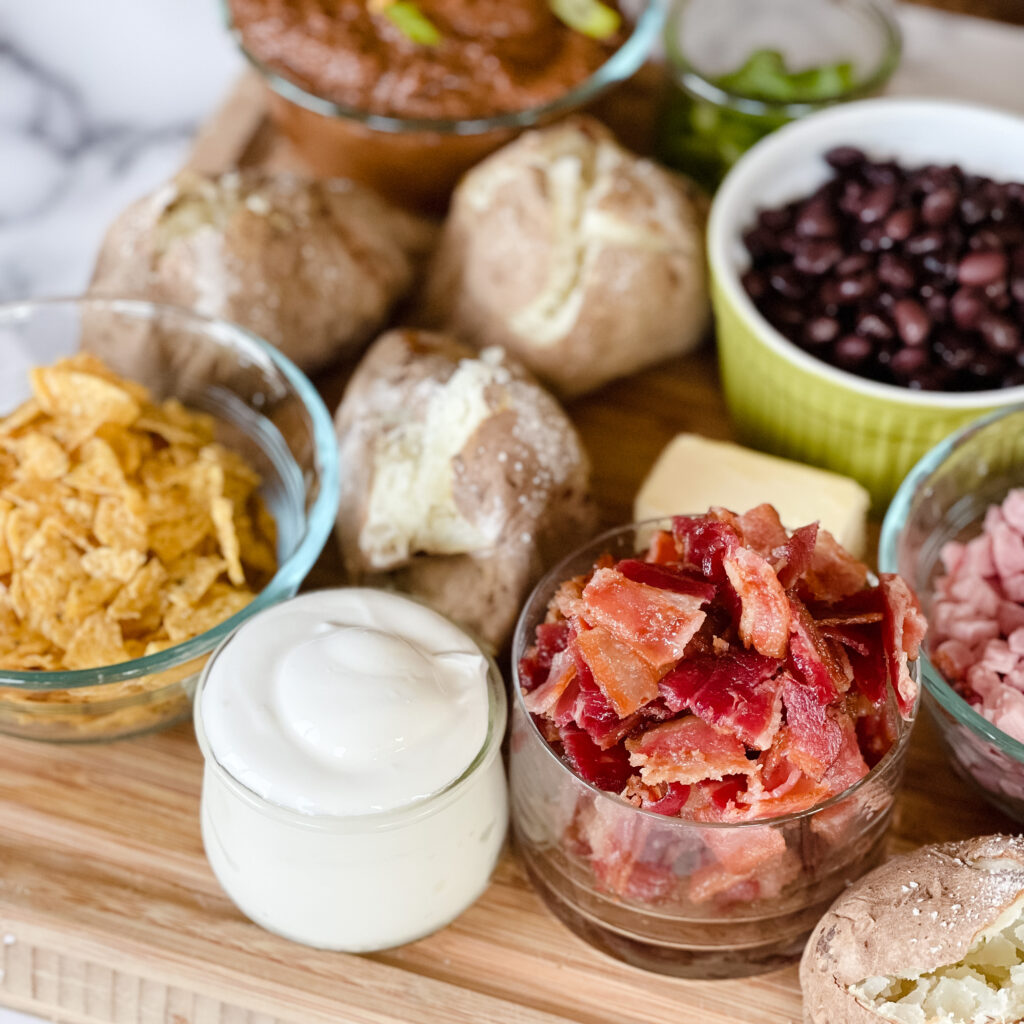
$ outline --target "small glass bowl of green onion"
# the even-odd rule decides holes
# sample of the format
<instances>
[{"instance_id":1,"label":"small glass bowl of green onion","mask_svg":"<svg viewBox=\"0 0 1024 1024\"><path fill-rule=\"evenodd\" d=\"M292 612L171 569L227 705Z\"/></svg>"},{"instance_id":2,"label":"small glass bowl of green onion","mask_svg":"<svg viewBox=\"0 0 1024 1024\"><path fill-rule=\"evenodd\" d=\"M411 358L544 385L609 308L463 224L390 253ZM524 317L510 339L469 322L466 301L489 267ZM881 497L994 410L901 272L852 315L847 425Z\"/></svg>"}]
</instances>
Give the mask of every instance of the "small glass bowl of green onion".
<instances>
[{"instance_id":1,"label":"small glass bowl of green onion","mask_svg":"<svg viewBox=\"0 0 1024 1024\"><path fill-rule=\"evenodd\" d=\"M880 93L899 64L902 37L889 0L675 0L665 27L666 54L673 85L667 94L658 126L659 158L714 190L734 162L761 137L794 119L836 103Z\"/></svg>"}]
</instances>

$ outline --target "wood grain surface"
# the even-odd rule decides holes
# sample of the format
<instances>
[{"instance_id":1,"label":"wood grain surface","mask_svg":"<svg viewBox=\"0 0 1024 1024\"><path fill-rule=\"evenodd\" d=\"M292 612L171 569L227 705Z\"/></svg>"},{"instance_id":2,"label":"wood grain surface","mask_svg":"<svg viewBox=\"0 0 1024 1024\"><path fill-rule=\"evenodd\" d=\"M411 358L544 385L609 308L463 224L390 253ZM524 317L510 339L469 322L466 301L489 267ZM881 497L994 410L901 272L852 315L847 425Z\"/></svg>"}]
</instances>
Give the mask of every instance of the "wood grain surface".
<instances>
[{"instance_id":1,"label":"wood grain surface","mask_svg":"<svg viewBox=\"0 0 1024 1024\"><path fill-rule=\"evenodd\" d=\"M190 725L159 734L106 745L60 747L3 738L0 755L0 1003L73 1024L463 1024L680 1024L788 1024L801 1018L796 968L737 982L688 982L640 972L592 951L551 916L531 890L513 852L505 853L486 895L451 926L421 941L383 954L359 957L309 950L250 925L223 894L204 858L197 820L202 764ZM594 486L606 523L628 520L635 489L665 443L682 429L728 439L730 431L710 348L611 386L569 408L594 461ZM915 727L904 787L898 799L890 845L897 848L1015 828L951 773L926 719ZM192 164L208 171L251 162L286 167L294 161L264 120L259 84L247 76L197 140ZM1024 23L1024 0L948 0L936 6L964 8ZM336 582L340 576L331 545L310 578L313 586ZM318 383L333 409L347 373L343 368Z\"/></svg>"}]
</instances>

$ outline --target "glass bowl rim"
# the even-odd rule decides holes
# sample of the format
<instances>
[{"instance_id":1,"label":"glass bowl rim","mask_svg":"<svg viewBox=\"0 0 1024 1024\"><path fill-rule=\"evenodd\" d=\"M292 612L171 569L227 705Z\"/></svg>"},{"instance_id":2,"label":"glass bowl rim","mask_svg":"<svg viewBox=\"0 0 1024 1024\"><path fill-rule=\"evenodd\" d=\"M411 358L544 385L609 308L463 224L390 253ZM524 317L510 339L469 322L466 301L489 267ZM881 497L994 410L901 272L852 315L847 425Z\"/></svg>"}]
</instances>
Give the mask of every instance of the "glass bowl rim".
<instances>
[{"instance_id":1,"label":"glass bowl rim","mask_svg":"<svg viewBox=\"0 0 1024 1024\"><path fill-rule=\"evenodd\" d=\"M737 315L758 346L808 375L819 378L832 386L923 415L983 413L1024 400L1024 385L973 391L920 391L894 384L872 380L834 366L808 353L774 327L760 312L741 283L743 267L733 254L747 225L742 225L734 232L725 228L735 206L750 195L751 183L764 179L763 162L782 152L800 160L821 160L821 147L817 137L819 130L840 121L858 122L893 113L906 116L961 115L985 120L991 127L1020 132L1024 129L1024 116L979 102L929 97L882 96L832 105L785 125L756 142L733 165L715 193L708 220L705 245L713 300L718 292L730 311ZM906 159L899 154L891 154L895 161ZM969 155L960 161L969 165Z\"/></svg>"},{"instance_id":2,"label":"glass bowl rim","mask_svg":"<svg viewBox=\"0 0 1024 1024\"><path fill-rule=\"evenodd\" d=\"M451 623L471 640L487 663L488 715L487 731L479 749L461 773L436 791L422 798L387 810L348 815L326 814L310 814L272 802L251 789L224 767L213 751L203 725L201 702L208 676L217 657L235 637L233 633L224 637L204 666L192 700L194 729L205 767L215 772L232 793L259 812L308 831L340 832L366 830L380 831L409 825L442 809L482 770L499 755L507 725L508 703L504 680L493 656L482 642L450 619ZM383 591L394 597L420 605L443 619L447 618L424 600L397 591ZM344 585L337 587L318 588L289 599L298 600L324 590L380 589Z\"/></svg>"},{"instance_id":3,"label":"glass bowl rim","mask_svg":"<svg viewBox=\"0 0 1024 1024\"><path fill-rule=\"evenodd\" d=\"M1024 414L1024 403L1017 403L988 413L973 420L950 434L922 456L901 483L884 517L879 540L878 560L880 571L898 572L897 543L909 516L913 500L918 491L953 452L987 429L1008 416ZM991 723L957 692L931 660L923 645L920 657L924 687L931 698L956 720L1018 762L1024 764L1024 745Z\"/></svg>"},{"instance_id":4,"label":"glass bowl rim","mask_svg":"<svg viewBox=\"0 0 1024 1024\"><path fill-rule=\"evenodd\" d=\"M232 348L240 349L256 362L271 362L299 398L312 423L314 448L318 463L319 491L311 510L304 515L305 527L300 543L253 600L234 615L197 636L153 654L108 666L73 670L43 671L0 670L0 686L35 692L105 686L167 671L207 654L245 620L294 591L317 560L334 525L340 494L339 458L331 416L311 381L277 348L250 331L233 322L196 313L184 307L135 299L85 295L25 299L0 303L0 323L22 321L41 308L94 308L152 321L157 314L169 315L197 329L199 333L229 340Z\"/></svg>"},{"instance_id":5,"label":"glass bowl rim","mask_svg":"<svg viewBox=\"0 0 1024 1024\"><path fill-rule=\"evenodd\" d=\"M618 794L604 790L585 780L563 761L541 734L532 715L525 707L524 698L519 681L518 657L526 650L527 610L556 576L560 582L566 578L565 567L589 549L594 548L630 531L664 528L675 516L652 518L610 528L603 531L565 556L543 576L531 592L522 609L513 635L511 661L511 678L515 707L528 723L532 739L536 740L555 763L576 782L590 792L611 801L617 806L659 822L664 826L722 830L782 825L813 816L845 800L866 784L888 771L905 754L921 702L920 685L911 716L905 719L896 711L900 724L899 735L885 754L863 777L839 793L805 810L771 817L733 822L704 822L661 814L638 807L623 800ZM911 663L911 672L918 680L920 676L920 661ZM896 702L890 690L887 701L894 707Z\"/></svg>"},{"instance_id":6,"label":"glass bowl rim","mask_svg":"<svg viewBox=\"0 0 1024 1024\"><path fill-rule=\"evenodd\" d=\"M378 132L393 134L424 132L453 136L472 136L505 129L527 128L584 105L597 97L609 87L630 77L643 65L661 31L668 9L669 0L647 0L625 42L592 74L560 97L535 107L476 118L406 118L372 113L332 101L309 91L268 66L248 51L233 20L229 0L220 0L222 19L244 58L274 92L287 101L323 116L351 121Z\"/></svg>"},{"instance_id":7,"label":"glass bowl rim","mask_svg":"<svg viewBox=\"0 0 1024 1024\"><path fill-rule=\"evenodd\" d=\"M683 0L674 5L666 20L664 36L669 71L675 81L704 101L753 116L784 116L790 119L796 119L837 104L867 97L881 89L891 77L900 63L903 49L903 33L897 21L879 0L861 0L861 5L882 29L883 43L880 58L868 75L843 92L823 100L789 101L771 101L761 100L724 88L699 71L684 54L679 44L678 32L674 32L691 0Z\"/></svg>"}]
</instances>

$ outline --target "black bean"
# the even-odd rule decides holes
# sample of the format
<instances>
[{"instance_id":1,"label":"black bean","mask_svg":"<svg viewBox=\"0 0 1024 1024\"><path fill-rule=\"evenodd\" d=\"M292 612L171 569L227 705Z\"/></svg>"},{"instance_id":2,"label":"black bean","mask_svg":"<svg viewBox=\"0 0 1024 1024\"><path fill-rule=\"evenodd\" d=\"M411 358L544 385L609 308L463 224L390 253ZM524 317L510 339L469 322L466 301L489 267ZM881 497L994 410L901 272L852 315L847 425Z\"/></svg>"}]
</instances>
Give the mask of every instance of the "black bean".
<instances>
[{"instance_id":1,"label":"black bean","mask_svg":"<svg viewBox=\"0 0 1024 1024\"><path fill-rule=\"evenodd\" d=\"M868 255L861 253L857 253L845 257L836 265L836 276L843 277L859 273L871 267L871 260Z\"/></svg>"},{"instance_id":2,"label":"black bean","mask_svg":"<svg viewBox=\"0 0 1024 1024\"><path fill-rule=\"evenodd\" d=\"M875 186L864 198L858 213L858 218L862 224L875 224L884 219L890 211L896 198L897 190L895 180Z\"/></svg>"},{"instance_id":3,"label":"black bean","mask_svg":"<svg viewBox=\"0 0 1024 1024\"><path fill-rule=\"evenodd\" d=\"M941 232L934 229L911 236L906 242L904 246L905 251L912 255L920 256L937 251L943 247L945 239Z\"/></svg>"},{"instance_id":4,"label":"black bean","mask_svg":"<svg viewBox=\"0 0 1024 1024\"><path fill-rule=\"evenodd\" d=\"M871 342L864 338L854 335L847 335L836 342L833 351L833 356L837 364L845 368L851 369L860 366L871 356L873 349Z\"/></svg>"},{"instance_id":5,"label":"black bean","mask_svg":"<svg viewBox=\"0 0 1024 1024\"><path fill-rule=\"evenodd\" d=\"M820 199L815 199L804 205L797 217L795 224L796 233L801 236L815 238L831 238L836 236L840 229L839 222L827 203Z\"/></svg>"},{"instance_id":6,"label":"black bean","mask_svg":"<svg viewBox=\"0 0 1024 1024\"><path fill-rule=\"evenodd\" d=\"M885 221L884 232L886 237L896 242L901 242L907 239L915 229L917 219L914 209L905 207L890 214Z\"/></svg>"},{"instance_id":7,"label":"black bean","mask_svg":"<svg viewBox=\"0 0 1024 1024\"><path fill-rule=\"evenodd\" d=\"M964 223L971 226L978 224L985 220L989 214L990 207L986 197L976 191L962 197L959 206L960 216Z\"/></svg>"},{"instance_id":8,"label":"black bean","mask_svg":"<svg viewBox=\"0 0 1024 1024\"><path fill-rule=\"evenodd\" d=\"M856 333L865 337L883 340L891 340L894 336L894 330L888 321L878 314L869 311L861 314L856 321L855 329Z\"/></svg>"},{"instance_id":9,"label":"black bean","mask_svg":"<svg viewBox=\"0 0 1024 1024\"><path fill-rule=\"evenodd\" d=\"M972 330L976 328L979 319L986 310L986 304L983 295L975 289L963 288L954 293L950 301L950 309L954 322L964 330Z\"/></svg>"},{"instance_id":10,"label":"black bean","mask_svg":"<svg viewBox=\"0 0 1024 1024\"><path fill-rule=\"evenodd\" d=\"M890 370L898 377L909 377L922 371L928 364L928 358L927 351L921 347L911 347L907 346L897 351L890 360Z\"/></svg>"},{"instance_id":11,"label":"black bean","mask_svg":"<svg viewBox=\"0 0 1024 1024\"><path fill-rule=\"evenodd\" d=\"M866 162L866 156L861 150L851 146L837 146L826 152L824 159L830 166L837 170L846 171Z\"/></svg>"},{"instance_id":12,"label":"black bean","mask_svg":"<svg viewBox=\"0 0 1024 1024\"><path fill-rule=\"evenodd\" d=\"M837 241L826 239L799 239L799 244L794 253L794 267L802 273L819 276L827 272L841 260L843 255L843 249Z\"/></svg>"},{"instance_id":13,"label":"black bean","mask_svg":"<svg viewBox=\"0 0 1024 1024\"><path fill-rule=\"evenodd\" d=\"M744 288L750 297L756 301L760 299L767 293L768 287L767 281L763 273L754 269L750 269L741 274L741 282Z\"/></svg>"},{"instance_id":14,"label":"black bean","mask_svg":"<svg viewBox=\"0 0 1024 1024\"><path fill-rule=\"evenodd\" d=\"M975 351L974 343L961 336L954 334L944 334L935 341L934 346L936 353L945 365L954 370L961 370L966 368L973 358Z\"/></svg>"},{"instance_id":15,"label":"black bean","mask_svg":"<svg viewBox=\"0 0 1024 1024\"><path fill-rule=\"evenodd\" d=\"M957 208L957 197L953 189L947 187L936 190L927 195L921 205L921 220L930 227L939 227L949 222Z\"/></svg>"},{"instance_id":16,"label":"black bean","mask_svg":"<svg viewBox=\"0 0 1024 1024\"><path fill-rule=\"evenodd\" d=\"M876 275L869 271L840 278L837 283L838 300L840 304L854 302L872 296L877 289L878 283Z\"/></svg>"},{"instance_id":17,"label":"black bean","mask_svg":"<svg viewBox=\"0 0 1024 1024\"><path fill-rule=\"evenodd\" d=\"M1008 354L1016 351L1020 345L1020 331L1017 326L1005 318L990 313L984 315L979 319L977 327L990 351L999 354Z\"/></svg>"},{"instance_id":18,"label":"black bean","mask_svg":"<svg viewBox=\"0 0 1024 1024\"><path fill-rule=\"evenodd\" d=\"M893 288L900 290L908 290L914 285L916 278L911 264L905 259L893 253L886 253L879 257L878 268L878 276L880 281Z\"/></svg>"},{"instance_id":19,"label":"black bean","mask_svg":"<svg viewBox=\"0 0 1024 1024\"><path fill-rule=\"evenodd\" d=\"M906 345L913 346L922 345L932 328L932 323L925 309L915 300L908 298L897 302L893 308L893 314L898 335Z\"/></svg>"},{"instance_id":20,"label":"black bean","mask_svg":"<svg viewBox=\"0 0 1024 1024\"><path fill-rule=\"evenodd\" d=\"M804 341L810 345L821 345L830 343L838 337L840 329L839 321L833 317L819 316L813 318L807 322L804 333Z\"/></svg>"},{"instance_id":21,"label":"black bean","mask_svg":"<svg viewBox=\"0 0 1024 1024\"><path fill-rule=\"evenodd\" d=\"M1008 265L1006 254L1000 250L991 249L971 252L960 261L958 269L958 279L962 285L982 287L993 283L1006 276Z\"/></svg>"},{"instance_id":22,"label":"black bean","mask_svg":"<svg viewBox=\"0 0 1024 1024\"><path fill-rule=\"evenodd\" d=\"M780 232L790 227L793 221L793 212L787 207L776 209L766 209L759 212L758 219L758 226L773 232Z\"/></svg>"},{"instance_id":23,"label":"black bean","mask_svg":"<svg viewBox=\"0 0 1024 1024\"><path fill-rule=\"evenodd\" d=\"M934 292L925 300L925 308L933 323L942 324L946 322L948 315L948 311L949 301L943 292Z\"/></svg>"},{"instance_id":24,"label":"black bean","mask_svg":"<svg viewBox=\"0 0 1024 1024\"><path fill-rule=\"evenodd\" d=\"M771 268L768 278L768 282L771 288L785 299L801 299L806 295L807 289L797 272L791 266L780 266Z\"/></svg>"}]
</instances>

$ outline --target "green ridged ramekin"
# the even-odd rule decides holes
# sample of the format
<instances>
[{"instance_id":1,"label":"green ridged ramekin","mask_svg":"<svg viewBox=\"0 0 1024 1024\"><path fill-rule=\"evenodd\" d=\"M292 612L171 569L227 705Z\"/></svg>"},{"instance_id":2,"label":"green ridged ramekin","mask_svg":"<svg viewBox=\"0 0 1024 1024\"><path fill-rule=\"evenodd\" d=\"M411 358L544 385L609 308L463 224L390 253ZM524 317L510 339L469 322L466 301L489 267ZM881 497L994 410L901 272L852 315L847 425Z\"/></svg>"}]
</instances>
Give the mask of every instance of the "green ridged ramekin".
<instances>
[{"instance_id":1,"label":"green ridged ramekin","mask_svg":"<svg viewBox=\"0 0 1024 1024\"><path fill-rule=\"evenodd\" d=\"M909 470L922 455L951 432L986 411L1024 401L1024 387L969 393L921 392L866 380L815 359L787 340L760 315L739 281L748 261L741 237L760 211L808 195L832 174L821 156L835 145L855 145L874 157L895 159L909 168L932 163L959 164L966 170L1006 181L1024 179L1024 120L1012 115L960 103L928 100L879 99L846 105L811 116L782 129L754 146L733 168L715 198L708 229L708 248L722 382L729 409L740 438L749 445L852 476L870 490L876 511L882 511Z\"/></svg>"}]
</instances>

